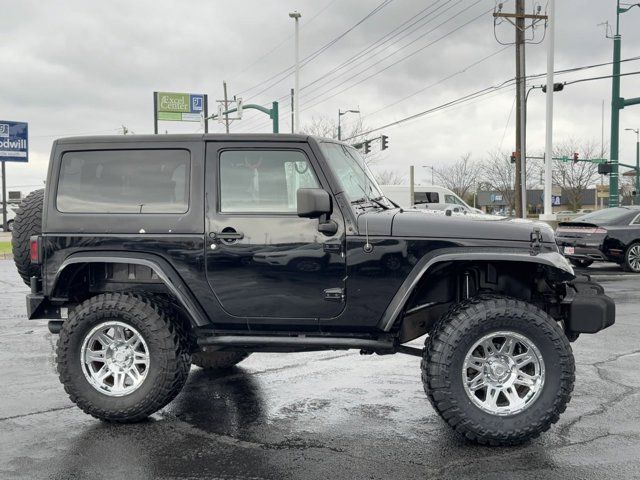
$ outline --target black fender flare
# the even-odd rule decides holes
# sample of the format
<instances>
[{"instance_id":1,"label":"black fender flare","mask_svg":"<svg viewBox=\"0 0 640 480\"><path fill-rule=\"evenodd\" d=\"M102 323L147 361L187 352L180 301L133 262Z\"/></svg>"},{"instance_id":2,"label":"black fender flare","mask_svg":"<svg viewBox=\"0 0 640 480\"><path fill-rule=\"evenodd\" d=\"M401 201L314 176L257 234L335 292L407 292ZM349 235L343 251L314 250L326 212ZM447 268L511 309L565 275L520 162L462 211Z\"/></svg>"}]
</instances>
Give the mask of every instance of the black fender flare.
<instances>
[{"instance_id":1,"label":"black fender flare","mask_svg":"<svg viewBox=\"0 0 640 480\"><path fill-rule=\"evenodd\" d=\"M158 277L165 285L188 314L193 325L198 326L205 326L211 323L201 306L184 281L170 263L157 255L141 253L131 254L124 252L78 252L71 255L64 260L57 270L50 292L55 292L61 275L66 268L74 264L108 263L134 264L148 267L153 270Z\"/></svg>"},{"instance_id":2,"label":"black fender flare","mask_svg":"<svg viewBox=\"0 0 640 480\"><path fill-rule=\"evenodd\" d=\"M575 278L574 271L568 260L558 252L548 252L532 255L528 249L505 249L464 247L466 248L447 248L437 250L421 258L404 281L392 299L378 324L379 329L389 332L401 314L408 299L422 277L427 274L437 264L445 262L470 261L501 261L533 263L546 266L558 272L560 276L568 280Z\"/></svg>"}]
</instances>

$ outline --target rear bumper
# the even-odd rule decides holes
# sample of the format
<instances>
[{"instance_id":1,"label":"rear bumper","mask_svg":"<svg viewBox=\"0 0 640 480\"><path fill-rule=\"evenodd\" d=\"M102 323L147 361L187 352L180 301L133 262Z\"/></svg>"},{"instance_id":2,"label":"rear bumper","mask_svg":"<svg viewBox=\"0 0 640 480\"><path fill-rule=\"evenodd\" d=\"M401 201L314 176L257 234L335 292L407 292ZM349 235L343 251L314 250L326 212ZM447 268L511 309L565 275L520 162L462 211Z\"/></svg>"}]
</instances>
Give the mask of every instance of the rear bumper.
<instances>
[{"instance_id":1,"label":"rear bumper","mask_svg":"<svg viewBox=\"0 0 640 480\"><path fill-rule=\"evenodd\" d=\"M604 294L603 287L587 278L585 279L577 279L567 284L567 295L563 302L565 309L565 327L569 332L576 333L596 333L604 329L609 327L615 323L615 303L611 298Z\"/></svg>"}]
</instances>

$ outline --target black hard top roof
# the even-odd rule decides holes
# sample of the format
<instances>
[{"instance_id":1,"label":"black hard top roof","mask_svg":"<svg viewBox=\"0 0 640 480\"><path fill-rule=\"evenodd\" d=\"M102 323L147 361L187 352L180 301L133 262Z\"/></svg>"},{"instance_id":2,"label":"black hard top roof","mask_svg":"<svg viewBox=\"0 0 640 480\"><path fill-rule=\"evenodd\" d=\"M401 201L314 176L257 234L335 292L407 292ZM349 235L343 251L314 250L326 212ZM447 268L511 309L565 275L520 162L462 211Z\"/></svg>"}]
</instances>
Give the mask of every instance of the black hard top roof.
<instances>
[{"instance_id":1,"label":"black hard top roof","mask_svg":"<svg viewBox=\"0 0 640 480\"><path fill-rule=\"evenodd\" d=\"M329 139L325 139L304 134L279 134L257 133L227 134L218 134L209 133L205 134L168 134L146 135L113 135L91 136L81 136L61 138L57 140L58 144L98 143L149 142L174 142L221 141L257 141L268 142L272 141L287 142L305 142L312 138L321 141L328 141L335 142L335 140Z\"/></svg>"}]
</instances>

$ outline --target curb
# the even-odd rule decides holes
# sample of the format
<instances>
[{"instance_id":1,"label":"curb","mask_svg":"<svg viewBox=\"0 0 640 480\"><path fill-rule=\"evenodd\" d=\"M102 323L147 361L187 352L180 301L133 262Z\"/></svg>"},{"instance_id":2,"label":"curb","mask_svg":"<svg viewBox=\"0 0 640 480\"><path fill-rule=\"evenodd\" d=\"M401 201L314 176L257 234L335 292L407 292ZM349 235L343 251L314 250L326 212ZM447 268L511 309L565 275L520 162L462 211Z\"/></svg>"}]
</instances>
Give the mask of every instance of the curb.
<instances>
[{"instance_id":1,"label":"curb","mask_svg":"<svg viewBox=\"0 0 640 480\"><path fill-rule=\"evenodd\" d=\"M13 254L8 253L6 254L0 254L0 260L4 259L5 260L13 260Z\"/></svg>"}]
</instances>

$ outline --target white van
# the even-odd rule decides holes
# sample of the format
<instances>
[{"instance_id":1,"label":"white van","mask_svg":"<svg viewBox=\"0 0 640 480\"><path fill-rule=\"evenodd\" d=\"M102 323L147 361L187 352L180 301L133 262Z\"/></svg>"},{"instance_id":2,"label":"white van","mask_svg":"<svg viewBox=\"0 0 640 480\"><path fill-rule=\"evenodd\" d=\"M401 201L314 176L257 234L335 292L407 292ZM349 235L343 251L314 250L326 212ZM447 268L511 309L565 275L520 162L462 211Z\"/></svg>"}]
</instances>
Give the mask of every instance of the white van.
<instances>
[{"instance_id":1,"label":"white van","mask_svg":"<svg viewBox=\"0 0 640 480\"><path fill-rule=\"evenodd\" d=\"M483 213L478 209L471 207L452 191L444 187L429 185L430 186L418 185L414 185L414 201L412 202L410 198L410 189L409 185L380 185L385 196L403 208L417 208L424 207L430 204L449 205L457 205L463 207L473 213Z\"/></svg>"}]
</instances>

